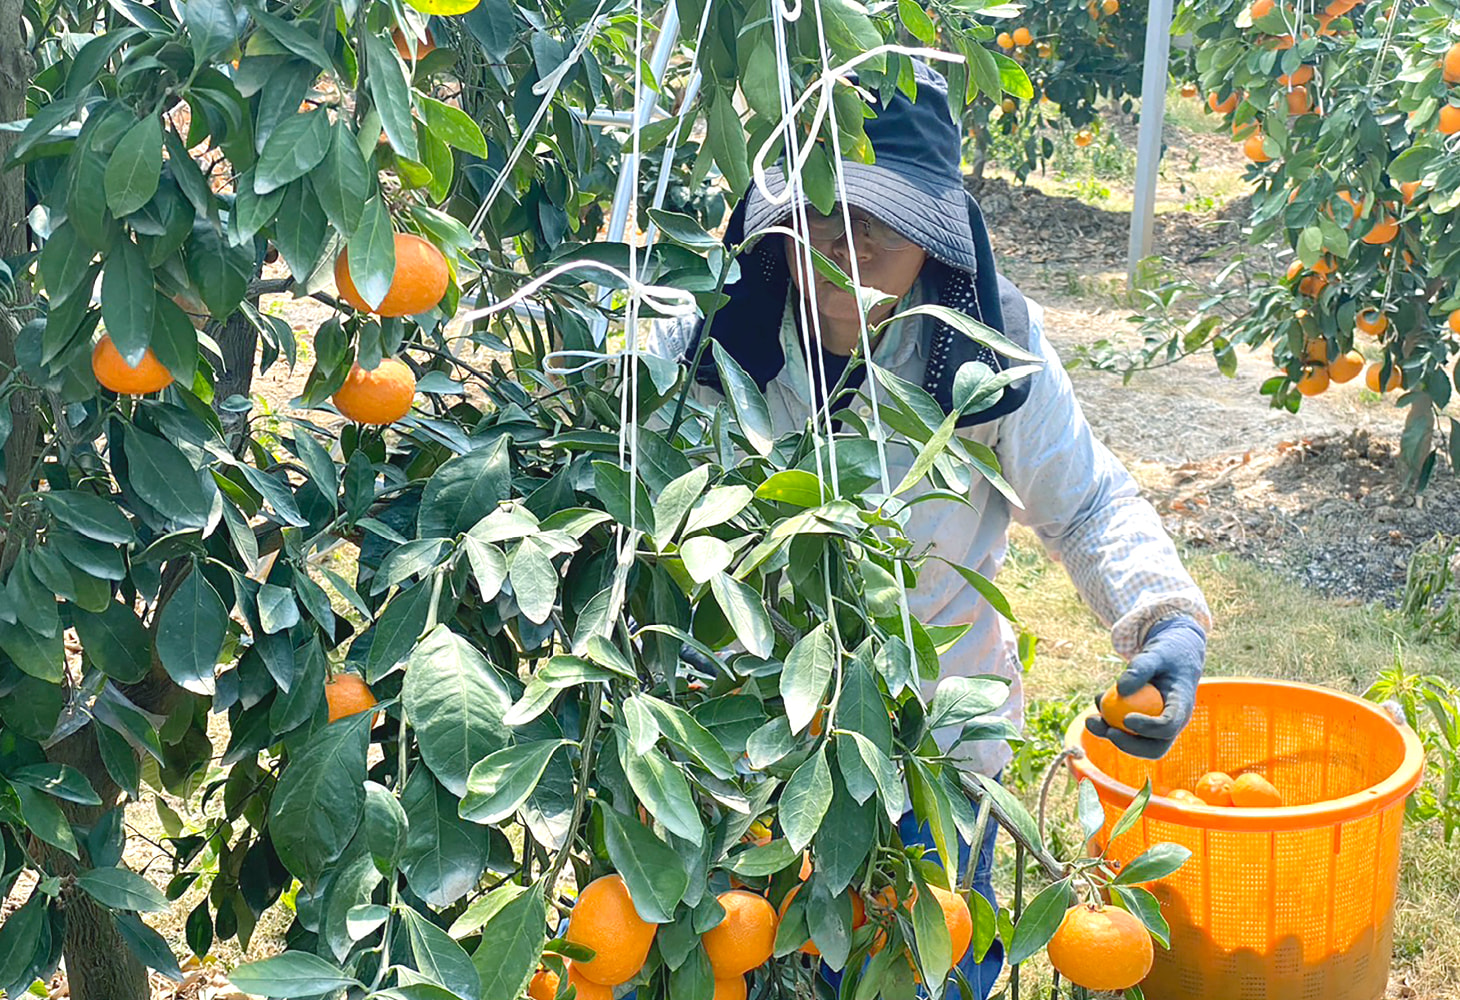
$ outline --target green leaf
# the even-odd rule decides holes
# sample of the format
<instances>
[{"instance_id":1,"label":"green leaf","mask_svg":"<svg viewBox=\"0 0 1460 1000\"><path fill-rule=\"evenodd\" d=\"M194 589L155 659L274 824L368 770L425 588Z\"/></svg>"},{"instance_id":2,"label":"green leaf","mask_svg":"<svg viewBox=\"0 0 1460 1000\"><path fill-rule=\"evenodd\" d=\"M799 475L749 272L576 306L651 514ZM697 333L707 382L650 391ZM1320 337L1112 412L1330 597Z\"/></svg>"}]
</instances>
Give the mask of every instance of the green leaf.
<instances>
[{"instance_id":1,"label":"green leaf","mask_svg":"<svg viewBox=\"0 0 1460 1000\"><path fill-rule=\"evenodd\" d=\"M735 776L735 764L719 740L695 718L678 706L644 695L634 700L646 706L653 715L658 728L668 741L716 777L727 780Z\"/></svg>"},{"instance_id":2,"label":"green leaf","mask_svg":"<svg viewBox=\"0 0 1460 1000\"><path fill-rule=\"evenodd\" d=\"M1138 886L1124 885L1113 885L1111 889L1114 900L1126 910L1138 918L1157 941L1165 948L1169 948L1170 927L1162 914L1159 900L1149 891Z\"/></svg>"},{"instance_id":3,"label":"green leaf","mask_svg":"<svg viewBox=\"0 0 1460 1000\"><path fill-rule=\"evenodd\" d=\"M322 71L331 72L334 67L329 54L321 43L307 31L298 26L299 22L286 21L255 6L249 11L255 22L284 47L294 54L311 62Z\"/></svg>"},{"instance_id":4,"label":"green leaf","mask_svg":"<svg viewBox=\"0 0 1460 1000\"><path fill-rule=\"evenodd\" d=\"M156 647L158 657L171 678L185 689L201 695L212 696L215 670L221 654L228 622L227 608L196 565L182 581L163 607L158 620Z\"/></svg>"},{"instance_id":5,"label":"green leaf","mask_svg":"<svg viewBox=\"0 0 1460 1000\"><path fill-rule=\"evenodd\" d=\"M271 997L308 997L362 985L335 965L312 953L297 951L287 951L278 956L237 966L228 977L235 989L248 993ZM190 0L190 6L199 1Z\"/></svg>"},{"instance_id":6,"label":"green leaf","mask_svg":"<svg viewBox=\"0 0 1460 1000\"><path fill-rule=\"evenodd\" d=\"M604 825L604 833L611 863L624 880L638 915L647 922L659 924L671 922L675 910L689 887L689 876L680 853L665 844L635 818L625 816L600 802Z\"/></svg>"},{"instance_id":7,"label":"green leaf","mask_svg":"<svg viewBox=\"0 0 1460 1000\"><path fill-rule=\"evenodd\" d=\"M145 912L160 912L169 909L170 904L164 895L143 877L133 872L118 868L97 868L78 874L76 884L104 906L112 909Z\"/></svg>"},{"instance_id":8,"label":"green leaf","mask_svg":"<svg viewBox=\"0 0 1460 1000\"><path fill-rule=\"evenodd\" d=\"M791 469L778 472L769 477L756 489L755 494L758 498L787 503L804 508L818 507L832 497L816 475L805 470Z\"/></svg>"},{"instance_id":9,"label":"green leaf","mask_svg":"<svg viewBox=\"0 0 1460 1000\"><path fill-rule=\"evenodd\" d=\"M748 737L746 744L746 755L751 767L759 771L786 757L796 745L796 741L784 716L779 716L768 721Z\"/></svg>"},{"instance_id":10,"label":"green leaf","mask_svg":"<svg viewBox=\"0 0 1460 1000\"><path fill-rule=\"evenodd\" d=\"M28 970L48 928L50 897L36 890L24 905L9 914L6 920L0 923L0 984L12 985Z\"/></svg>"},{"instance_id":11,"label":"green leaf","mask_svg":"<svg viewBox=\"0 0 1460 1000\"><path fill-rule=\"evenodd\" d=\"M425 577L442 565L451 547L448 540L441 538L416 538L399 545L385 555L371 580L369 591L372 596L385 592L393 587L419 575Z\"/></svg>"},{"instance_id":12,"label":"green leaf","mask_svg":"<svg viewBox=\"0 0 1460 1000\"><path fill-rule=\"evenodd\" d=\"M135 540L135 533L129 521L116 501L102 498L91 493L74 490L51 491L38 494L42 502L58 520L85 536L99 541L125 545Z\"/></svg>"},{"instance_id":13,"label":"green leaf","mask_svg":"<svg viewBox=\"0 0 1460 1000\"><path fill-rule=\"evenodd\" d=\"M648 492L642 480L636 476L631 479L629 470L620 466L615 462L596 460L592 462L594 477L594 492L602 503L606 512L618 523L647 533L652 530L654 511Z\"/></svg>"},{"instance_id":14,"label":"green leaf","mask_svg":"<svg viewBox=\"0 0 1460 1000\"><path fill-rule=\"evenodd\" d=\"M733 553L728 544L719 538L711 535L705 535L688 539L682 544L679 554L690 577L697 584L704 584L727 569L733 560Z\"/></svg>"},{"instance_id":15,"label":"green leaf","mask_svg":"<svg viewBox=\"0 0 1460 1000\"><path fill-rule=\"evenodd\" d=\"M712 341L712 348L727 402L742 434L755 452L763 457L768 455L774 442L774 435L767 403L757 384L717 341Z\"/></svg>"},{"instance_id":16,"label":"green leaf","mask_svg":"<svg viewBox=\"0 0 1460 1000\"><path fill-rule=\"evenodd\" d=\"M1039 835L1037 823L1017 798L993 778L975 773L973 777L982 788L983 792L991 797L1003 812L1004 816L1012 823L1015 831L1029 844L1043 849L1043 842Z\"/></svg>"},{"instance_id":17,"label":"green leaf","mask_svg":"<svg viewBox=\"0 0 1460 1000\"><path fill-rule=\"evenodd\" d=\"M872 741L860 733L847 734L854 745L861 769L870 775L890 821L895 823L903 810L904 798L903 786L898 777L897 769L890 758ZM849 793L853 782L849 775L854 769L852 755L843 753L844 737L838 734L838 758Z\"/></svg>"},{"instance_id":18,"label":"green leaf","mask_svg":"<svg viewBox=\"0 0 1460 1000\"><path fill-rule=\"evenodd\" d=\"M254 168L253 182L255 195L265 195L302 177L320 164L331 150L332 131L328 113L322 108L289 117L279 124L267 140Z\"/></svg>"},{"instance_id":19,"label":"green leaf","mask_svg":"<svg viewBox=\"0 0 1460 1000\"><path fill-rule=\"evenodd\" d=\"M1003 706L1008 700L1009 684L1001 678L949 676L940 681L928 710L927 728L961 727Z\"/></svg>"},{"instance_id":20,"label":"green leaf","mask_svg":"<svg viewBox=\"0 0 1460 1000\"><path fill-rule=\"evenodd\" d=\"M1011 965L1020 964L1046 946L1060 925L1071 902L1071 887L1069 878L1050 884L1031 901L1015 927L1007 958Z\"/></svg>"},{"instance_id":21,"label":"green leaf","mask_svg":"<svg viewBox=\"0 0 1460 1000\"><path fill-rule=\"evenodd\" d=\"M1191 851L1182 845L1171 843L1158 843L1127 863L1112 882L1116 884L1135 885L1165 878L1179 869L1191 856Z\"/></svg>"},{"instance_id":22,"label":"green leaf","mask_svg":"<svg viewBox=\"0 0 1460 1000\"><path fill-rule=\"evenodd\" d=\"M231 46L237 39L238 24L232 4L227 0L188 0L184 12L184 21L188 30L197 64L205 64Z\"/></svg>"},{"instance_id":23,"label":"green leaf","mask_svg":"<svg viewBox=\"0 0 1460 1000\"><path fill-rule=\"evenodd\" d=\"M1150 780L1148 778L1143 787L1136 795L1112 829L1109 840L1113 842L1133 827L1143 813L1146 806L1149 802L1152 792Z\"/></svg>"},{"instance_id":24,"label":"green leaf","mask_svg":"<svg viewBox=\"0 0 1460 1000\"><path fill-rule=\"evenodd\" d=\"M431 133L449 145L484 159L488 156L488 148L480 125L462 110L429 97L421 96L420 101L421 109L424 113L427 127Z\"/></svg>"},{"instance_id":25,"label":"green leaf","mask_svg":"<svg viewBox=\"0 0 1460 1000\"><path fill-rule=\"evenodd\" d=\"M557 602L559 577L548 554L535 538L525 538L517 545L509 563L508 575L519 607L524 617L535 624L543 624L549 619Z\"/></svg>"},{"instance_id":26,"label":"green leaf","mask_svg":"<svg viewBox=\"0 0 1460 1000\"><path fill-rule=\"evenodd\" d=\"M473 956L473 962L480 977L481 996L488 999L521 996L538 964L547 937L546 930L547 913L544 893L541 886L535 885L503 905L483 927L480 942Z\"/></svg>"},{"instance_id":27,"label":"green leaf","mask_svg":"<svg viewBox=\"0 0 1460 1000\"><path fill-rule=\"evenodd\" d=\"M39 680L54 684L61 684L65 676L65 660L61 634L59 630L51 637L43 637L24 624L0 621L0 648L21 671Z\"/></svg>"},{"instance_id":28,"label":"green leaf","mask_svg":"<svg viewBox=\"0 0 1460 1000\"><path fill-rule=\"evenodd\" d=\"M957 564L935 556L959 574L963 579L989 602L1002 617L1011 622L1018 622L1003 592L990 580L971 568Z\"/></svg>"},{"instance_id":29,"label":"green leaf","mask_svg":"<svg viewBox=\"0 0 1460 1000\"><path fill-rule=\"evenodd\" d=\"M328 242L328 221L316 188L306 179L300 178L287 185L274 226L274 243L296 281L303 283L316 270ZM271 142L279 137L276 132Z\"/></svg>"},{"instance_id":30,"label":"green leaf","mask_svg":"<svg viewBox=\"0 0 1460 1000\"><path fill-rule=\"evenodd\" d=\"M183 976L169 944L158 932L141 921L140 917L131 913L122 913L114 915L114 923L124 942L143 964L175 982L182 982Z\"/></svg>"},{"instance_id":31,"label":"green leaf","mask_svg":"<svg viewBox=\"0 0 1460 1000\"><path fill-rule=\"evenodd\" d=\"M34 836L74 857L79 857L74 834L62 811L53 798L31 787L17 784L11 786L18 803L21 818Z\"/></svg>"},{"instance_id":32,"label":"green leaf","mask_svg":"<svg viewBox=\"0 0 1460 1000\"><path fill-rule=\"evenodd\" d=\"M373 628L372 637L366 656L366 669L367 681L373 682L391 672L411 651L425 628L430 608L432 588L428 580L398 592L377 619Z\"/></svg>"},{"instance_id":33,"label":"green leaf","mask_svg":"<svg viewBox=\"0 0 1460 1000\"><path fill-rule=\"evenodd\" d=\"M103 266L101 303L102 319L113 342L127 363L135 366L142 358L151 338L155 304L152 270L143 251L129 239L121 238L115 242Z\"/></svg>"},{"instance_id":34,"label":"green leaf","mask_svg":"<svg viewBox=\"0 0 1460 1000\"><path fill-rule=\"evenodd\" d=\"M705 144L737 199L747 191L751 179L745 128L729 91L716 89L710 101Z\"/></svg>"},{"instance_id":35,"label":"green leaf","mask_svg":"<svg viewBox=\"0 0 1460 1000\"><path fill-rule=\"evenodd\" d=\"M688 783L679 769L654 747L636 753L621 742L621 758L625 773L635 794L650 814L670 832L699 847L703 839L703 825Z\"/></svg>"},{"instance_id":36,"label":"green leaf","mask_svg":"<svg viewBox=\"0 0 1460 1000\"><path fill-rule=\"evenodd\" d=\"M216 489L209 480L209 491L205 492L200 476L180 449L165 438L143 432L131 427L122 442L128 468L128 482L141 498L180 528L202 528L207 524L211 505L211 493Z\"/></svg>"},{"instance_id":37,"label":"green leaf","mask_svg":"<svg viewBox=\"0 0 1460 1000\"><path fill-rule=\"evenodd\" d=\"M694 504L685 520L682 535L686 537L696 532L728 522L742 512L753 501L753 494L748 487L740 485L715 487L701 497Z\"/></svg>"},{"instance_id":38,"label":"green leaf","mask_svg":"<svg viewBox=\"0 0 1460 1000\"><path fill-rule=\"evenodd\" d=\"M570 743L565 740L541 740L515 745L493 753L476 763L469 772L466 792L458 810L461 818L474 822L489 825L500 823L517 812L535 789L554 753Z\"/></svg>"},{"instance_id":39,"label":"green leaf","mask_svg":"<svg viewBox=\"0 0 1460 1000\"><path fill-rule=\"evenodd\" d=\"M87 806L101 806L102 802L89 781L81 772L70 766L56 763L30 765L18 768L4 775L11 783L25 785L47 793L57 798Z\"/></svg>"},{"instance_id":40,"label":"green leaf","mask_svg":"<svg viewBox=\"0 0 1460 1000\"><path fill-rule=\"evenodd\" d=\"M365 39L367 70L367 82L372 100L380 115L385 132L395 153L415 162L420 160L412 121L410 89L405 70L391 42L380 35L370 34ZM366 300L374 304L367 294Z\"/></svg>"},{"instance_id":41,"label":"green leaf","mask_svg":"<svg viewBox=\"0 0 1460 1000\"><path fill-rule=\"evenodd\" d=\"M512 487L510 455L507 436L502 436L494 443L449 459L432 474L423 491L418 516L418 534L422 537L451 537L469 530L511 496Z\"/></svg>"},{"instance_id":42,"label":"green leaf","mask_svg":"<svg viewBox=\"0 0 1460 1000\"><path fill-rule=\"evenodd\" d=\"M745 649L753 655L765 658L770 656L773 650L774 640L769 616L760 594L750 587L725 573L720 573L711 579L712 592L719 607Z\"/></svg>"},{"instance_id":43,"label":"green leaf","mask_svg":"<svg viewBox=\"0 0 1460 1000\"><path fill-rule=\"evenodd\" d=\"M276 851L287 869L307 885L313 884L329 864L340 856L360 823L365 799L366 756L373 712L362 712L322 727L289 761L280 777L270 804L270 829Z\"/></svg>"},{"instance_id":44,"label":"green leaf","mask_svg":"<svg viewBox=\"0 0 1460 1000\"><path fill-rule=\"evenodd\" d=\"M672 541L680 524L691 507L704 491L710 476L709 466L699 466L672 481L661 492L654 505L654 522L653 535L660 552Z\"/></svg>"},{"instance_id":45,"label":"green leaf","mask_svg":"<svg viewBox=\"0 0 1460 1000\"><path fill-rule=\"evenodd\" d=\"M186 262L188 274L212 317L220 321L230 317L244 297L248 283L254 272L254 251L252 245L237 247L229 246L222 234L209 225L197 225L185 248Z\"/></svg>"},{"instance_id":46,"label":"green leaf","mask_svg":"<svg viewBox=\"0 0 1460 1000\"><path fill-rule=\"evenodd\" d=\"M1039 364L1044 364L1044 358L1019 346L998 331L956 309L936 304L922 304L902 311L877 326L878 331L886 328L895 319L925 314L947 324L960 333L1010 359Z\"/></svg>"},{"instance_id":47,"label":"green leaf","mask_svg":"<svg viewBox=\"0 0 1460 1000\"><path fill-rule=\"evenodd\" d=\"M472 1000L481 996L480 977L469 956L445 931L428 921L414 910L406 909L402 914L405 933L418 971L458 996Z\"/></svg>"},{"instance_id":48,"label":"green leaf","mask_svg":"<svg viewBox=\"0 0 1460 1000\"><path fill-rule=\"evenodd\" d=\"M353 136L342 120L333 125L330 152L321 165L311 173L311 187L331 224L347 239L353 235L361 220L365 203L371 194L372 186L370 174Z\"/></svg>"},{"instance_id":49,"label":"green leaf","mask_svg":"<svg viewBox=\"0 0 1460 1000\"><path fill-rule=\"evenodd\" d=\"M489 859L490 834L486 829L462 819L457 815L458 799L439 785L425 767L417 767L412 771L402 795L402 803L408 822L406 842L400 865L413 892L433 907L448 907L476 889Z\"/></svg>"},{"instance_id":50,"label":"green leaf","mask_svg":"<svg viewBox=\"0 0 1460 1000\"><path fill-rule=\"evenodd\" d=\"M113 215L119 218L129 215L147 204L157 191L162 169L162 150L163 138L161 120L158 115L151 115L134 125L118 143L107 162L104 178L106 202Z\"/></svg>"},{"instance_id":51,"label":"green leaf","mask_svg":"<svg viewBox=\"0 0 1460 1000\"><path fill-rule=\"evenodd\" d=\"M750 848L731 857L724 867L740 876L747 877L765 877L781 871L800 860L800 853L793 849L786 839L776 839L765 845Z\"/></svg>"},{"instance_id":52,"label":"green leaf","mask_svg":"<svg viewBox=\"0 0 1460 1000\"><path fill-rule=\"evenodd\" d=\"M373 308L378 307L388 293L395 269L394 236L388 213L380 196L376 195L365 202L360 222L348 241L347 250L348 270L351 280L364 301Z\"/></svg>"},{"instance_id":53,"label":"green leaf","mask_svg":"<svg viewBox=\"0 0 1460 1000\"><path fill-rule=\"evenodd\" d=\"M925 982L942 984L945 980L952 965L951 940L941 904L924 883L917 886L920 890L911 906L913 927L918 955L918 964Z\"/></svg>"},{"instance_id":54,"label":"green leaf","mask_svg":"<svg viewBox=\"0 0 1460 1000\"><path fill-rule=\"evenodd\" d=\"M831 774L823 744L814 755L797 768L782 790L779 802L779 816L782 829L793 850L800 852L809 844L819 828L830 804L833 790Z\"/></svg>"},{"instance_id":55,"label":"green leaf","mask_svg":"<svg viewBox=\"0 0 1460 1000\"><path fill-rule=\"evenodd\" d=\"M156 357L182 385L191 385L197 367L198 351L198 332L185 312L169 298L158 291L155 296L154 307L154 325L150 344Z\"/></svg>"},{"instance_id":56,"label":"green leaf","mask_svg":"<svg viewBox=\"0 0 1460 1000\"><path fill-rule=\"evenodd\" d=\"M355 939L351 934L360 929L358 921L352 925L351 917L362 905L367 905L383 876L369 853L351 853L332 871L319 905L319 939L330 950L321 953L341 961L347 959ZM389 917L389 910L381 906L383 913L382 922Z\"/></svg>"},{"instance_id":57,"label":"green leaf","mask_svg":"<svg viewBox=\"0 0 1460 1000\"><path fill-rule=\"evenodd\" d=\"M882 36L862 5L854 0L823 0L822 13L825 23L824 30L831 50L840 60L850 59L880 46L883 42ZM885 67L885 57L879 56L864 63L866 67L879 71Z\"/></svg>"},{"instance_id":58,"label":"green leaf","mask_svg":"<svg viewBox=\"0 0 1460 1000\"><path fill-rule=\"evenodd\" d=\"M821 708L828 684L839 657L835 639L828 623L823 623L799 640L787 655L780 675L779 688L792 733L799 733L811 722Z\"/></svg>"},{"instance_id":59,"label":"green leaf","mask_svg":"<svg viewBox=\"0 0 1460 1000\"><path fill-rule=\"evenodd\" d=\"M898 0L899 18L906 29L920 41L927 45L934 45L936 41L936 28L923 7L914 0Z\"/></svg>"},{"instance_id":60,"label":"green leaf","mask_svg":"<svg viewBox=\"0 0 1460 1000\"><path fill-rule=\"evenodd\" d=\"M689 215L657 208L651 208L648 213L653 222L665 236L684 246L701 251L721 247L721 242L719 238L705 230L698 221ZM774 57L770 61L774 66Z\"/></svg>"},{"instance_id":61,"label":"green leaf","mask_svg":"<svg viewBox=\"0 0 1460 1000\"><path fill-rule=\"evenodd\" d=\"M507 745L511 733L502 721L513 700L502 677L473 645L443 625L437 625L413 649L405 675L402 698L409 722L414 729L422 759L443 786L459 797L466 794L468 776L474 764Z\"/></svg>"},{"instance_id":62,"label":"green leaf","mask_svg":"<svg viewBox=\"0 0 1460 1000\"><path fill-rule=\"evenodd\" d=\"M845 672L834 721L835 728L862 734L884 754L892 752L892 730L887 706L879 689L870 664L864 658L854 658Z\"/></svg>"}]
</instances>

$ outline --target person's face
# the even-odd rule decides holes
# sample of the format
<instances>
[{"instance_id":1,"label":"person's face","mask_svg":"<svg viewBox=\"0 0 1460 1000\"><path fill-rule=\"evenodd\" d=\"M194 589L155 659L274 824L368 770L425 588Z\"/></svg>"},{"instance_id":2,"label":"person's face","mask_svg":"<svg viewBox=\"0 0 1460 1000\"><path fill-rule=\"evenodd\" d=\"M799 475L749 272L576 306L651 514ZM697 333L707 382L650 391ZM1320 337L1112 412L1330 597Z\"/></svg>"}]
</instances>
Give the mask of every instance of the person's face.
<instances>
[{"instance_id":1,"label":"person's face","mask_svg":"<svg viewBox=\"0 0 1460 1000\"><path fill-rule=\"evenodd\" d=\"M852 245L855 249L859 279L863 286L877 289L893 297L894 301L874 310L870 318L879 321L889 315L895 303L911 289L926 259L924 250L884 223L855 209L851 209ZM852 275L851 253L843 226L842 208L838 205L829 217L808 208L808 237L814 247L833 261L848 276ZM838 287L818 272L813 272L816 308L824 319L854 323L858 320L858 307L853 294ZM787 237L785 244L792 281L810 302L809 290L801 287L800 270L797 265L798 245Z\"/></svg>"}]
</instances>

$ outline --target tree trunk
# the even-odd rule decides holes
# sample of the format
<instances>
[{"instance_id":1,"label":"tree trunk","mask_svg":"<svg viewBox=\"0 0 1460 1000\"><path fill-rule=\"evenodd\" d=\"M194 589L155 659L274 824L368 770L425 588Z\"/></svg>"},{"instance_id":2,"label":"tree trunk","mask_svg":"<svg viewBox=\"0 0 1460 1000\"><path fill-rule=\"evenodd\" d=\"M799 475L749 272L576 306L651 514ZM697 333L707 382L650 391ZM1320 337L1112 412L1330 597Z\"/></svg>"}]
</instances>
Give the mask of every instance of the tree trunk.
<instances>
[{"instance_id":1,"label":"tree trunk","mask_svg":"<svg viewBox=\"0 0 1460 1000\"><path fill-rule=\"evenodd\" d=\"M232 395L250 397L257 347L257 331L241 310L234 312L221 327L212 331L223 354L223 366L215 380L215 408ZM218 411L230 452L240 456L247 425L247 414ZM257 309L259 300L255 296L249 303Z\"/></svg>"},{"instance_id":2,"label":"tree trunk","mask_svg":"<svg viewBox=\"0 0 1460 1000\"><path fill-rule=\"evenodd\" d=\"M0 120L10 121L26 118L25 95L34 64L23 40L22 0L0 0ZM16 391L0 404L11 408L12 429L4 447L5 493L9 500L31 487L25 477L33 462L38 444L40 422L37 416L38 399L33 392ZM0 256L10 257L25 253L29 248L25 178L22 168L0 172ZM15 364L15 338L22 321L7 307L0 325L0 366L13 371ZM7 155L19 132L0 132L0 159ZM23 303L30 299L23 280L16 279L17 299ZM6 567L14 557L14 546L8 537L3 560Z\"/></svg>"},{"instance_id":3,"label":"tree trunk","mask_svg":"<svg viewBox=\"0 0 1460 1000\"><path fill-rule=\"evenodd\" d=\"M84 892L76 891L66 897L66 939L63 953L70 998L74 1000L149 1000L150 992L147 971L121 937L109 912ZM85 775L103 801L102 807L87 807L69 802L58 803L69 822L87 827L120 801L121 791L111 780L100 757L93 729L90 725L47 749L49 761L71 765ZM91 867L83 846L81 864L62 851L47 851L47 867L52 874L68 875Z\"/></svg>"}]
</instances>

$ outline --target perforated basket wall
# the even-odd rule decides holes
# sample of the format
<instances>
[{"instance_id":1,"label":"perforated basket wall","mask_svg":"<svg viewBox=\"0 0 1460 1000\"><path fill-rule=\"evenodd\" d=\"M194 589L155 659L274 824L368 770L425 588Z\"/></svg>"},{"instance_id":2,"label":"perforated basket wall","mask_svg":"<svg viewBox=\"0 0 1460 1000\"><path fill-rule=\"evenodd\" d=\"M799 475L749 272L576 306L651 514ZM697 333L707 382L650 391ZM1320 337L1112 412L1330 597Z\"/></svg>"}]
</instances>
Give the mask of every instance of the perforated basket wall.
<instances>
[{"instance_id":1,"label":"perforated basket wall","mask_svg":"<svg viewBox=\"0 0 1460 1000\"><path fill-rule=\"evenodd\" d=\"M1083 717L1071 724L1066 745L1082 747L1086 758L1070 762L1077 777L1093 781L1106 811L1106 826L1096 841L1104 844L1114 823L1148 778L1156 792L1141 821L1111 847L1110 857L1124 863L1159 841L1182 844L1192 851L1192 859L1172 877L1150 885L1171 927L1171 949L1157 948L1155 968L1142 987L1148 1000L1369 1000L1382 996L1388 979L1404 800L1420 780L1423 753L1415 735L1368 701L1314 686L1261 680L1221 679L1202 682L1192 722L1163 760L1134 759L1086 733ZM1251 770L1263 775L1283 793L1284 808L1232 809L1182 805L1161 795L1179 787L1191 790L1202 773L1217 770L1235 776Z\"/></svg>"}]
</instances>

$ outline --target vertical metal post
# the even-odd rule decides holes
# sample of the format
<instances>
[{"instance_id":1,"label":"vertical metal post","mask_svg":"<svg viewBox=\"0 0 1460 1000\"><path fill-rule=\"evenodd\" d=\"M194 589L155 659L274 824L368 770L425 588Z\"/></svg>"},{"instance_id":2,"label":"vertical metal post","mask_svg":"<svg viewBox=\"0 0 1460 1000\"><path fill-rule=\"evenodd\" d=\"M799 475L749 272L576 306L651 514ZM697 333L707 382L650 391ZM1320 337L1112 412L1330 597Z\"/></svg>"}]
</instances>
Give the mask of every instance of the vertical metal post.
<instances>
[{"instance_id":1,"label":"vertical metal post","mask_svg":"<svg viewBox=\"0 0 1460 1000\"><path fill-rule=\"evenodd\" d=\"M1161 152L1171 39L1172 0L1150 0L1144 58L1141 110L1128 256L1128 283L1133 285L1140 260L1149 255L1153 239L1154 205Z\"/></svg>"},{"instance_id":2,"label":"vertical metal post","mask_svg":"<svg viewBox=\"0 0 1460 1000\"><path fill-rule=\"evenodd\" d=\"M621 167L610 212L607 234L608 242L619 242L624 238L629 208L637 194L631 182L637 173L626 165ZM676 4L665 4L664 20L651 57L649 68L656 84L661 84L670 57L678 42L680 22ZM636 96L638 101L633 128L642 129L651 119L658 109L659 93L654 87L644 86L642 92ZM601 346L604 342L608 325L606 317L594 317L591 328L595 343ZM599 296L600 304L611 295L611 291L606 289Z\"/></svg>"}]
</instances>

